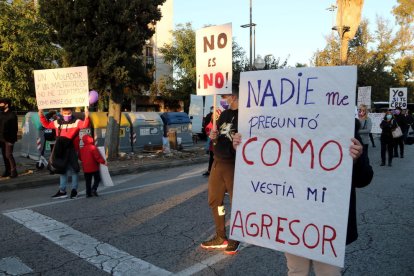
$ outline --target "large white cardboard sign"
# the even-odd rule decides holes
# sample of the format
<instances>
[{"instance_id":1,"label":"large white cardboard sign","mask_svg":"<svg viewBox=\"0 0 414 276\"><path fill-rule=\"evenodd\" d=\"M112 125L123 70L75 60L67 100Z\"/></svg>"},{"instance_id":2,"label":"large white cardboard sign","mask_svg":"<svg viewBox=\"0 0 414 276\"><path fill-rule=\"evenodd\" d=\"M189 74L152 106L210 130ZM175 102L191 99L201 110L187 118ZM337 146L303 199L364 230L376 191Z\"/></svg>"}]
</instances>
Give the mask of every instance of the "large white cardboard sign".
<instances>
[{"instance_id":1,"label":"large white cardboard sign","mask_svg":"<svg viewBox=\"0 0 414 276\"><path fill-rule=\"evenodd\" d=\"M54 69L34 70L35 87L37 104L39 109L70 107L89 106L89 95L88 74L86 65L81 67L74 67Z\"/></svg>"},{"instance_id":2,"label":"large white cardboard sign","mask_svg":"<svg viewBox=\"0 0 414 276\"><path fill-rule=\"evenodd\" d=\"M382 132L382 128L381 130L380 125L383 119L385 114L383 113L368 113L368 117L370 118L372 122L372 126L371 133L377 134L381 134Z\"/></svg>"},{"instance_id":3,"label":"large white cardboard sign","mask_svg":"<svg viewBox=\"0 0 414 276\"><path fill-rule=\"evenodd\" d=\"M241 74L240 89L238 129L242 136L243 143L237 148L234 186L230 228L230 238L241 241L298 255L323 262L343 267L353 161L349 153L351 139L354 135L355 119L356 82L357 72L354 66L338 67L296 68L280 70L258 71L245 72Z\"/></svg>"},{"instance_id":4,"label":"large white cardboard sign","mask_svg":"<svg viewBox=\"0 0 414 276\"><path fill-rule=\"evenodd\" d=\"M196 31L196 53L197 95L231 94L232 88L232 23L221 25L208 27Z\"/></svg>"},{"instance_id":5,"label":"large white cardboard sign","mask_svg":"<svg viewBox=\"0 0 414 276\"><path fill-rule=\"evenodd\" d=\"M401 109L407 109L407 88L406 87L402 87L398 88L390 88L389 108L394 109L398 107L401 107Z\"/></svg>"},{"instance_id":6,"label":"large white cardboard sign","mask_svg":"<svg viewBox=\"0 0 414 276\"><path fill-rule=\"evenodd\" d=\"M368 109L371 109L371 86L367 86L363 87L358 87L358 91L357 104L358 107L362 104L366 105Z\"/></svg>"}]
</instances>

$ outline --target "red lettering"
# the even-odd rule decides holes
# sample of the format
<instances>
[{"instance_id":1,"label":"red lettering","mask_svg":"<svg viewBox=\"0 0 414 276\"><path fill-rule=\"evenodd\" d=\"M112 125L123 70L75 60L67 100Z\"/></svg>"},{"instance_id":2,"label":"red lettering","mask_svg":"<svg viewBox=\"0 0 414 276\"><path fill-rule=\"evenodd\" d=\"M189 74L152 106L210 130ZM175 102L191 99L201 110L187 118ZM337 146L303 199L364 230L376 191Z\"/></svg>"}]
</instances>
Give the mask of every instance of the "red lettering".
<instances>
[{"instance_id":1,"label":"red lettering","mask_svg":"<svg viewBox=\"0 0 414 276\"><path fill-rule=\"evenodd\" d=\"M273 218L266 214L262 214L261 229L261 237L263 237L264 228L266 228L267 237L270 239L270 233L268 228L273 224ZM264 222L266 217L269 221L269 223Z\"/></svg>"},{"instance_id":2,"label":"red lettering","mask_svg":"<svg viewBox=\"0 0 414 276\"><path fill-rule=\"evenodd\" d=\"M251 138L245 142L244 146L243 147L242 153L243 157L243 161L244 160L246 164L251 165L255 164L254 163L254 162L247 159L245 154L247 145L252 142L255 141L257 141L257 137L253 137Z\"/></svg>"},{"instance_id":3,"label":"red lettering","mask_svg":"<svg viewBox=\"0 0 414 276\"><path fill-rule=\"evenodd\" d=\"M263 145L261 151L261 159L264 165L268 166L272 166L277 164L279 162L281 155L281 144L278 140L274 138L269 138ZM265 148L266 146L270 141L274 141L278 146L278 153L276 161L272 163L267 163L264 159L263 155L264 155Z\"/></svg>"},{"instance_id":4,"label":"red lettering","mask_svg":"<svg viewBox=\"0 0 414 276\"><path fill-rule=\"evenodd\" d=\"M334 228L330 226L326 225L324 225L323 228L323 234L322 251L322 255L324 255L325 251L325 241L328 241L330 243L334 256L337 257L337 255L335 251L335 249L333 245L332 241L335 240L336 236L336 232ZM332 234L331 237L327 238L326 235L326 230L328 229L332 230Z\"/></svg>"},{"instance_id":5,"label":"red lettering","mask_svg":"<svg viewBox=\"0 0 414 276\"><path fill-rule=\"evenodd\" d=\"M245 235L244 236L243 222L242 215L240 211L236 211L235 217L233 221L233 223L231 229L231 233L233 236L233 230L236 228L240 228L242 233L243 238ZM239 222L239 224L236 224L236 222Z\"/></svg>"},{"instance_id":6,"label":"red lettering","mask_svg":"<svg viewBox=\"0 0 414 276\"><path fill-rule=\"evenodd\" d=\"M278 242L285 244L285 241L279 238L279 233L282 232L283 232L284 228L280 227L282 219L283 221L287 221L287 218L278 217L278 222L276 232L276 239L274 239Z\"/></svg>"},{"instance_id":7,"label":"red lettering","mask_svg":"<svg viewBox=\"0 0 414 276\"><path fill-rule=\"evenodd\" d=\"M212 86L213 84L213 75L214 74L210 73L210 77L208 74L204 74L204 89L206 89L209 87L207 86Z\"/></svg>"},{"instance_id":8,"label":"red lettering","mask_svg":"<svg viewBox=\"0 0 414 276\"><path fill-rule=\"evenodd\" d=\"M255 237L258 236L259 232L259 228L257 224L255 223L251 223L249 226L249 219L251 215L256 215L256 212L251 212L253 213L249 213L246 217L246 231L247 235ZM254 228L256 231L253 233L249 232L249 228Z\"/></svg>"},{"instance_id":9,"label":"red lettering","mask_svg":"<svg viewBox=\"0 0 414 276\"><path fill-rule=\"evenodd\" d=\"M292 224L295 223L300 223L300 220L292 220L289 224L289 229L292 235L296 238L296 242L289 242L290 245L297 245L301 242L300 241L299 237L298 237L293 229Z\"/></svg>"},{"instance_id":10,"label":"red lettering","mask_svg":"<svg viewBox=\"0 0 414 276\"><path fill-rule=\"evenodd\" d=\"M304 245L308 248L312 249L316 247L319 243L320 237L320 235L318 227L314 224L308 224L304 229L302 238L303 240ZM306 239L306 233L308 228L312 226L315 230L316 228L317 238L316 243L313 245L311 245L307 244Z\"/></svg>"},{"instance_id":11,"label":"red lettering","mask_svg":"<svg viewBox=\"0 0 414 276\"><path fill-rule=\"evenodd\" d=\"M311 140L308 140L308 141L303 148L302 148L297 140L293 138L291 138L290 152L289 167L292 167L293 151L293 145L295 144L299 150L302 154L304 153L308 146L310 146L311 150L311 164L310 168L313 169L314 167L314 149L313 144Z\"/></svg>"},{"instance_id":12,"label":"red lettering","mask_svg":"<svg viewBox=\"0 0 414 276\"><path fill-rule=\"evenodd\" d=\"M319 152L319 163L322 169L326 171L330 171L334 170L341 164L343 157L343 153L341 145L337 142L333 140L328 140L330 141L325 142L321 148ZM337 145L339 149L340 158L337 164L334 166L330 168L325 167L322 163L322 155L323 151L328 144L331 144L329 143L333 143Z\"/></svg>"},{"instance_id":13,"label":"red lettering","mask_svg":"<svg viewBox=\"0 0 414 276\"><path fill-rule=\"evenodd\" d=\"M222 88L224 84L224 77L222 73L221 72L217 72L219 73L216 73L215 78L215 87L218 88Z\"/></svg>"}]
</instances>

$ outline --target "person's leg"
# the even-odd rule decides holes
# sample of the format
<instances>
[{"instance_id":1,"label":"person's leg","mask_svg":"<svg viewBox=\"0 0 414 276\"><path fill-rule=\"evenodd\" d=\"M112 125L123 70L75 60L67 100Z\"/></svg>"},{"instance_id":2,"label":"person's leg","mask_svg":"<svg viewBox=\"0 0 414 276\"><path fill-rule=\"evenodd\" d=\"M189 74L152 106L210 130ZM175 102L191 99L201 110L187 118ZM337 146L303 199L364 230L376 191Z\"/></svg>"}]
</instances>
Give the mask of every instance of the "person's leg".
<instances>
[{"instance_id":1,"label":"person's leg","mask_svg":"<svg viewBox=\"0 0 414 276\"><path fill-rule=\"evenodd\" d=\"M385 165L386 155L387 144L381 139L381 166L384 166Z\"/></svg>"},{"instance_id":2,"label":"person's leg","mask_svg":"<svg viewBox=\"0 0 414 276\"><path fill-rule=\"evenodd\" d=\"M404 139L405 138L401 137L399 139L400 155L400 158L404 158Z\"/></svg>"},{"instance_id":3,"label":"person's leg","mask_svg":"<svg viewBox=\"0 0 414 276\"><path fill-rule=\"evenodd\" d=\"M212 165L214 160L214 155L213 151L210 151L209 162L208 168L208 172L211 172Z\"/></svg>"},{"instance_id":4,"label":"person's leg","mask_svg":"<svg viewBox=\"0 0 414 276\"><path fill-rule=\"evenodd\" d=\"M78 172L75 172L73 168L70 165L68 171L70 171L71 179L72 177L71 182L71 184L72 190L76 190L77 192L78 186Z\"/></svg>"},{"instance_id":5,"label":"person's leg","mask_svg":"<svg viewBox=\"0 0 414 276\"><path fill-rule=\"evenodd\" d=\"M398 157L398 139L400 138L393 138L393 157Z\"/></svg>"},{"instance_id":6,"label":"person's leg","mask_svg":"<svg viewBox=\"0 0 414 276\"><path fill-rule=\"evenodd\" d=\"M95 172L91 174L93 174L94 182L92 189L95 193L97 190L101 179L100 175L100 172L98 171Z\"/></svg>"},{"instance_id":7,"label":"person's leg","mask_svg":"<svg viewBox=\"0 0 414 276\"><path fill-rule=\"evenodd\" d=\"M6 159L8 160L10 171L10 175L11 177L15 177L17 176L16 165L15 160L13 154L14 144L12 144L6 143L5 148Z\"/></svg>"},{"instance_id":8,"label":"person's leg","mask_svg":"<svg viewBox=\"0 0 414 276\"><path fill-rule=\"evenodd\" d=\"M222 238L226 238L225 223L225 212L223 204L224 196L226 191L225 186L223 182L223 168L221 163L214 161L212 167L211 173L209 178L208 187L208 202L212 212L216 228L216 234Z\"/></svg>"},{"instance_id":9,"label":"person's leg","mask_svg":"<svg viewBox=\"0 0 414 276\"><path fill-rule=\"evenodd\" d=\"M311 260L310 260L306 258L295 255L289 253L285 253L285 255L287 263L288 272L288 276L308 276L310 271L310 268Z\"/></svg>"},{"instance_id":10,"label":"person's leg","mask_svg":"<svg viewBox=\"0 0 414 276\"><path fill-rule=\"evenodd\" d=\"M10 164L7 158L6 157L6 147L5 142L0 142L1 152L2 154L5 167L5 171L3 172L2 177L6 177L10 175Z\"/></svg>"},{"instance_id":11,"label":"person's leg","mask_svg":"<svg viewBox=\"0 0 414 276\"><path fill-rule=\"evenodd\" d=\"M394 145L392 140L387 144L388 154L388 165L391 166L392 164L393 155L394 149Z\"/></svg>"},{"instance_id":12,"label":"person's leg","mask_svg":"<svg viewBox=\"0 0 414 276\"><path fill-rule=\"evenodd\" d=\"M85 182L86 190L86 194L88 197L92 196L91 191L92 174L93 173L84 173Z\"/></svg>"},{"instance_id":13,"label":"person's leg","mask_svg":"<svg viewBox=\"0 0 414 276\"><path fill-rule=\"evenodd\" d=\"M375 144L374 140L373 135L372 133L369 133L369 137L372 144L372 147L376 147Z\"/></svg>"},{"instance_id":14,"label":"person's leg","mask_svg":"<svg viewBox=\"0 0 414 276\"><path fill-rule=\"evenodd\" d=\"M341 276L341 268L337 266L335 266L328 264L312 260L313 264L314 271L316 276Z\"/></svg>"},{"instance_id":15,"label":"person's leg","mask_svg":"<svg viewBox=\"0 0 414 276\"><path fill-rule=\"evenodd\" d=\"M60 175L60 183L59 187L60 191L65 192L66 192L66 188L68 179L68 174L69 176L68 168L65 173Z\"/></svg>"}]
</instances>

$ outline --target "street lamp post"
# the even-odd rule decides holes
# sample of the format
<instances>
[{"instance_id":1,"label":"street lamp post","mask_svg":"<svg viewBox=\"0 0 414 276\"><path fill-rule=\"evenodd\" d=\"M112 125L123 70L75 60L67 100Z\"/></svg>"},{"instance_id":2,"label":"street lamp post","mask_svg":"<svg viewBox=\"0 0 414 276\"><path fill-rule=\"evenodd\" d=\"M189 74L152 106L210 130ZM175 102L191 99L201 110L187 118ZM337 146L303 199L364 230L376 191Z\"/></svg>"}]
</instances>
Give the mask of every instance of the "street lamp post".
<instances>
[{"instance_id":1,"label":"street lamp post","mask_svg":"<svg viewBox=\"0 0 414 276\"><path fill-rule=\"evenodd\" d=\"M252 30L254 27L254 32L255 32L255 28L256 24L252 22L252 0L250 0L250 23L248 24L241 25L242 28L246 28L249 27L250 31L250 57L249 61L250 65L250 70L253 66L252 49L252 35L253 30ZM254 41L255 39L255 34L254 35Z\"/></svg>"}]
</instances>

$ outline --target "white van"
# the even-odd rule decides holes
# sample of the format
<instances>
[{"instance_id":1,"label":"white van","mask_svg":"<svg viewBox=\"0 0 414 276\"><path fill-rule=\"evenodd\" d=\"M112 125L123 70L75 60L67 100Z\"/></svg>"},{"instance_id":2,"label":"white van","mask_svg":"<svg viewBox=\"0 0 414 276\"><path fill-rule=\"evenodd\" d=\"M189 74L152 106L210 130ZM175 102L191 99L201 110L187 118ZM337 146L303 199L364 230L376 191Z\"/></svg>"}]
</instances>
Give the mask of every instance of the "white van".
<instances>
[{"instance_id":1,"label":"white van","mask_svg":"<svg viewBox=\"0 0 414 276\"><path fill-rule=\"evenodd\" d=\"M205 96L191 95L189 111L190 120L192 121L192 127L193 135L197 134L200 135L205 135L202 124L204 118L210 111L211 106L213 106L213 102L214 96L212 95ZM221 98L218 94L216 108L220 108L221 110L220 101Z\"/></svg>"}]
</instances>

